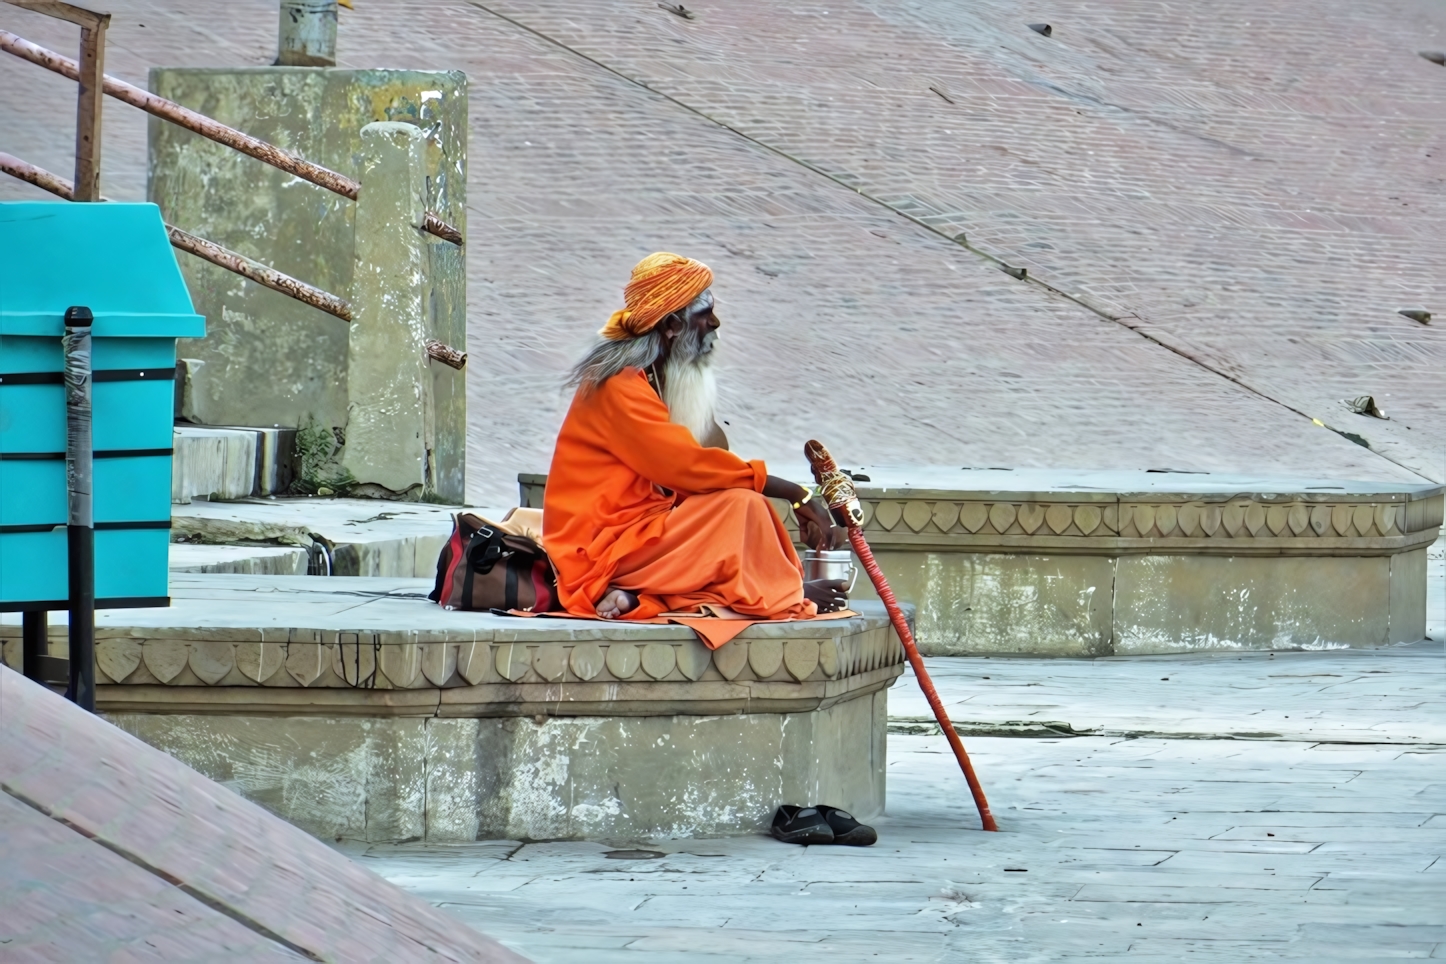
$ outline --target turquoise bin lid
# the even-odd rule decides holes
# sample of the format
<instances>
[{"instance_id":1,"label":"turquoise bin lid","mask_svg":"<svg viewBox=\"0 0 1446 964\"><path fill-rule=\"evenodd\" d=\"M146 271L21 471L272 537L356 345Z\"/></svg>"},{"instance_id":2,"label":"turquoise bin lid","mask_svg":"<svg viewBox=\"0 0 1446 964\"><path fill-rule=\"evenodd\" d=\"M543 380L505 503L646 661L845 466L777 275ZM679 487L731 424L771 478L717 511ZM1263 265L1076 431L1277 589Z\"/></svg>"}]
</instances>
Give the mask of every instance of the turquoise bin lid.
<instances>
[{"instance_id":1,"label":"turquoise bin lid","mask_svg":"<svg viewBox=\"0 0 1446 964\"><path fill-rule=\"evenodd\" d=\"M61 336L65 309L78 305L91 308L94 337L203 337L206 319L195 313L157 205L136 203L0 202L0 335L29 336Z\"/></svg>"},{"instance_id":2,"label":"turquoise bin lid","mask_svg":"<svg viewBox=\"0 0 1446 964\"><path fill-rule=\"evenodd\" d=\"M74 305L92 309L94 339L96 582L97 608L167 605L175 338L205 336L205 318L195 312L158 208L153 204L0 202L0 610L64 608L68 591L65 536L64 393L59 374L64 311Z\"/></svg>"}]
</instances>

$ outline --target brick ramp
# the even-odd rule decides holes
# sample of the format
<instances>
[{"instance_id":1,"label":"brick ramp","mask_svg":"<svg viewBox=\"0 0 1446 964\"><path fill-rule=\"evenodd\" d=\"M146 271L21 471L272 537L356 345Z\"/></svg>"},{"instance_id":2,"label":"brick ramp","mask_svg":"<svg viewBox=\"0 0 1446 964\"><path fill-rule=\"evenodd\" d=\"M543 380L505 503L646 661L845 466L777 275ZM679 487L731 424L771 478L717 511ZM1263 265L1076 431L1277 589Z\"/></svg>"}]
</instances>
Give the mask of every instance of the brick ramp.
<instances>
[{"instance_id":1,"label":"brick ramp","mask_svg":"<svg viewBox=\"0 0 1446 964\"><path fill-rule=\"evenodd\" d=\"M525 960L373 874L312 837L158 751L9 670L0 668L0 867L0 905L6 908L0 934L0 956L7 960L267 961L518 962Z\"/></svg>"},{"instance_id":2,"label":"brick ramp","mask_svg":"<svg viewBox=\"0 0 1446 964\"><path fill-rule=\"evenodd\" d=\"M1326 2L1308 16L1281 0L1192 7L1128 0L1092 5L918 2L711 3L686 21L646 0L394 0L341 11L341 64L466 70L470 79L469 310L474 371L469 377L469 499L510 505L517 471L545 472L567 399L560 386L567 366L615 307L631 264L651 249L681 250L712 265L724 328L719 360L725 427L736 451L798 472L803 440L820 437L850 466L928 462L944 466L1165 468L1402 481L1441 476L1443 331L1396 315L1397 307L1442 308L1441 69L1415 52L1446 47L1440 5ZM137 0L111 23L107 70L141 85L150 66L267 65L275 56L276 4ZM0 105L8 151L64 174L71 165L74 103L74 84L7 56L0 59L0 88L26 93ZM105 113L106 192L121 200L145 197L146 115L112 102ZM74 49L74 27L10 8L6 28L58 50ZM1340 399L1374 393L1393 421L1349 414ZM947 238L963 231L976 250L1029 270L1024 282ZM287 265L267 238L243 253ZM0 198L40 195L7 177ZM1362 436L1370 451L1304 417ZM1030 32L1027 20L1054 22L1052 39Z\"/></svg>"}]
</instances>

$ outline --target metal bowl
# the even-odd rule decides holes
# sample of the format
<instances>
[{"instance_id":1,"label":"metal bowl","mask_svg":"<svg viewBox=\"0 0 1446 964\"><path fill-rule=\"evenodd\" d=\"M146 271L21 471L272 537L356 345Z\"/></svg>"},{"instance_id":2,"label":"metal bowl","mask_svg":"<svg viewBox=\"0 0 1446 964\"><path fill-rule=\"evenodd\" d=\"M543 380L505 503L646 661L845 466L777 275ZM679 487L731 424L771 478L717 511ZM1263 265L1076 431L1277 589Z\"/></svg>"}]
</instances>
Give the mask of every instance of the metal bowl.
<instances>
[{"instance_id":1,"label":"metal bowl","mask_svg":"<svg viewBox=\"0 0 1446 964\"><path fill-rule=\"evenodd\" d=\"M853 564L853 556L851 550L806 550L803 559L805 583L818 581L835 582L841 585L846 583L845 593L851 592L855 583L858 570Z\"/></svg>"}]
</instances>

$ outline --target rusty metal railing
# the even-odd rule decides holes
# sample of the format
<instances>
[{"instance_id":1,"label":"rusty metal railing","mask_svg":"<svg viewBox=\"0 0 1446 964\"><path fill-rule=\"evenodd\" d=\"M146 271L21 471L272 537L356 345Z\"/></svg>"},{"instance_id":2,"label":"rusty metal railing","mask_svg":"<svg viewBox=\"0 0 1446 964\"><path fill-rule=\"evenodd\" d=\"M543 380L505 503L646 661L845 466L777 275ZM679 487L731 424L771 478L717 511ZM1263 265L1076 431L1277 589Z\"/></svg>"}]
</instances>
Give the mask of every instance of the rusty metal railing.
<instances>
[{"instance_id":1,"label":"rusty metal railing","mask_svg":"<svg viewBox=\"0 0 1446 964\"><path fill-rule=\"evenodd\" d=\"M8 31L0 30L0 50L79 82L75 180L69 181L8 154L0 153L0 170L70 201L100 201L101 92L356 202L362 186L357 181L140 88L103 73L105 34L111 15L93 11L59 0L4 0L10 4L78 24L82 29L79 62L34 44ZM172 225L165 224L172 246L350 323L352 317L351 305L344 299ZM422 229L460 247L465 241L459 230L428 210ZM467 354L435 341L426 343L426 356L457 369L465 367Z\"/></svg>"},{"instance_id":2,"label":"rusty metal railing","mask_svg":"<svg viewBox=\"0 0 1446 964\"><path fill-rule=\"evenodd\" d=\"M351 306L346 300L214 243L186 232L167 223L166 229L173 246L348 322L352 319ZM0 151L0 170L67 200L75 200L73 182Z\"/></svg>"},{"instance_id":3,"label":"rusty metal railing","mask_svg":"<svg viewBox=\"0 0 1446 964\"><path fill-rule=\"evenodd\" d=\"M100 198L99 184L102 116L101 93L106 32L111 14L92 11L57 0L7 0L13 5L77 24L81 27L80 63L69 61L72 69L71 78L79 83L74 182L77 187L76 200L91 201Z\"/></svg>"},{"instance_id":4,"label":"rusty metal railing","mask_svg":"<svg viewBox=\"0 0 1446 964\"><path fill-rule=\"evenodd\" d=\"M352 178L310 162L290 152L116 78L102 74L104 93L165 120L273 166L354 201L359 197L361 185ZM73 80L79 80L81 68L76 61L32 43L8 31L0 30L0 49ZM461 232L428 210L423 229L458 246L464 243ZM8 0L8 2L34 9L39 0ZM47 0L47 5L55 4L58 0Z\"/></svg>"}]
</instances>

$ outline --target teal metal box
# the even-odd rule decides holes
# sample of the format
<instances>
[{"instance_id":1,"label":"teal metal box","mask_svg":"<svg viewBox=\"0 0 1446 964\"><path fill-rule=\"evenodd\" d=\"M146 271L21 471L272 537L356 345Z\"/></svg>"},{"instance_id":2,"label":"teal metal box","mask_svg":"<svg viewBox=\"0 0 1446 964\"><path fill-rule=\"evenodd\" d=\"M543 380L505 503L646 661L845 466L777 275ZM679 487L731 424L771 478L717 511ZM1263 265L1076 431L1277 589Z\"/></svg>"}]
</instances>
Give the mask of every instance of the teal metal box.
<instances>
[{"instance_id":1,"label":"teal metal box","mask_svg":"<svg viewBox=\"0 0 1446 964\"><path fill-rule=\"evenodd\" d=\"M66 534L65 409L61 339L65 310L80 305L93 311L93 409L95 560L97 607L167 606L175 354L176 338L204 336L206 319L195 312L157 207L152 204L0 202L0 611L66 609L68 595Z\"/></svg>"}]
</instances>

